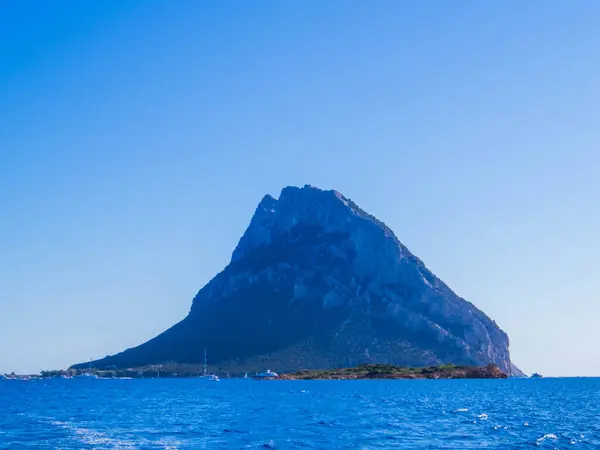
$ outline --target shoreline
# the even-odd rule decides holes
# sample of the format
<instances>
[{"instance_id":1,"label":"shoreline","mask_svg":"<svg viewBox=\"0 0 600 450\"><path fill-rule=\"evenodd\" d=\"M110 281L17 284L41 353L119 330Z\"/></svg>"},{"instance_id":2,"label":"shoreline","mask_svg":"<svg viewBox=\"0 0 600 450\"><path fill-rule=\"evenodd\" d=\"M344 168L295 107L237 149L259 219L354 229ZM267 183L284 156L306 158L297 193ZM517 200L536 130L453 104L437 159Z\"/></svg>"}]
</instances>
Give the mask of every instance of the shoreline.
<instances>
[{"instance_id":1,"label":"shoreline","mask_svg":"<svg viewBox=\"0 0 600 450\"><path fill-rule=\"evenodd\" d=\"M460 366L450 364L426 367L408 367L383 364L367 364L349 368L314 370L304 370L293 372L281 373L277 376L262 378L266 380L348 380L381 379L389 380L398 379L504 379L510 377L493 364L485 366ZM85 370L76 369L44 371L39 375L15 375L16 379L36 379L69 378L93 375L89 378L114 379L192 379L203 378L197 369L190 370L190 366L171 364L169 365L158 365L125 369L99 370L92 368ZM235 373L222 373L218 370L214 372L221 378L243 379L243 374Z\"/></svg>"}]
</instances>

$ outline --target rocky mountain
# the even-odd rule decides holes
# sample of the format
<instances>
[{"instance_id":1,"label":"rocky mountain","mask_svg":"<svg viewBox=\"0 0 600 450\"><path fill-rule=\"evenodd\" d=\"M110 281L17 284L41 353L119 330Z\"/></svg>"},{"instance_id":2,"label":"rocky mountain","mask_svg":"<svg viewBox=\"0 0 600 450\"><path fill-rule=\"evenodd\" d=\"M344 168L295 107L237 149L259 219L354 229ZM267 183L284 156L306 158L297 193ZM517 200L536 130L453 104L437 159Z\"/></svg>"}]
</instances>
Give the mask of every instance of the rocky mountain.
<instances>
[{"instance_id":1,"label":"rocky mountain","mask_svg":"<svg viewBox=\"0 0 600 450\"><path fill-rule=\"evenodd\" d=\"M472 304L459 297L400 242L391 229L338 192L306 187L284 187L278 200L267 194L259 204L227 267L199 291L186 318L155 338L139 346L91 363L95 368L136 367L167 362L200 363L207 347L212 369L233 372L262 370L267 367L279 371L349 367L359 364L380 363L408 366L420 366L447 363L466 365L483 365L494 363L507 374L511 373L508 337L497 324Z\"/></svg>"}]
</instances>

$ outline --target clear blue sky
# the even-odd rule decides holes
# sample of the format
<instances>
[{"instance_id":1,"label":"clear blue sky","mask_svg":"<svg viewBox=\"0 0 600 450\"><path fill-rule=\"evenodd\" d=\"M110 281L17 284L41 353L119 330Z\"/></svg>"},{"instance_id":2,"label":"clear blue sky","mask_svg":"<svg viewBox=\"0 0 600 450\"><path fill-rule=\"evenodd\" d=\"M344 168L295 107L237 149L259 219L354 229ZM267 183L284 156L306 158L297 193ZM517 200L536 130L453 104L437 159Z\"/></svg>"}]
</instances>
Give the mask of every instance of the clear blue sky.
<instances>
[{"instance_id":1,"label":"clear blue sky","mask_svg":"<svg viewBox=\"0 0 600 450\"><path fill-rule=\"evenodd\" d=\"M400 239L455 291L484 310L509 333L514 361L525 370L554 375L600 375L600 207L600 2L595 0L563 1L296 1L42 1L0 1L0 372L55 368L116 352L149 339L186 315L196 292L227 263L258 202L265 193L277 195L283 186L310 184L340 191L393 228Z\"/></svg>"}]
</instances>

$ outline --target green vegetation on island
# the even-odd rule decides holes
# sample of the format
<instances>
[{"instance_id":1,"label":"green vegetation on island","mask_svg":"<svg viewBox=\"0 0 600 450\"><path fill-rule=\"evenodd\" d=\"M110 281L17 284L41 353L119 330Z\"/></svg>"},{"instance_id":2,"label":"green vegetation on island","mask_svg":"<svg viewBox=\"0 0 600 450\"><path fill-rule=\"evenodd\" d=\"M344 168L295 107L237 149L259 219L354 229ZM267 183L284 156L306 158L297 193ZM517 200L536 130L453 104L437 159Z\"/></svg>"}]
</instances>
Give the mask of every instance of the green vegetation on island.
<instances>
[{"instance_id":1,"label":"green vegetation on island","mask_svg":"<svg viewBox=\"0 0 600 450\"><path fill-rule=\"evenodd\" d=\"M308 370L280 375L278 379L287 380L345 380L368 379L486 379L509 378L496 365L492 364L482 367L447 365L413 368L383 364L368 364L350 368L326 370Z\"/></svg>"}]
</instances>

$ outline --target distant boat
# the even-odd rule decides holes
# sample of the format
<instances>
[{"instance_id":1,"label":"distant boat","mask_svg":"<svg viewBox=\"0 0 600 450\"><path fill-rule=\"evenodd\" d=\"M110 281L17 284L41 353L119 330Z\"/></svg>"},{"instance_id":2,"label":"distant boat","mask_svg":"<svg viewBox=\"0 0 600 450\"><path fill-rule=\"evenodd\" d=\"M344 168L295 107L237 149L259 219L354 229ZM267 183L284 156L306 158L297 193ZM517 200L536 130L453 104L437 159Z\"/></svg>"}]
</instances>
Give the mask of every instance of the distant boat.
<instances>
[{"instance_id":1,"label":"distant boat","mask_svg":"<svg viewBox=\"0 0 600 450\"><path fill-rule=\"evenodd\" d=\"M88 371L81 374L76 375L74 378L79 378L94 379L98 379L99 377L95 374L92 371L92 358L90 358L89 367Z\"/></svg>"},{"instance_id":2,"label":"distant boat","mask_svg":"<svg viewBox=\"0 0 600 450\"><path fill-rule=\"evenodd\" d=\"M203 376L200 378L206 381L208 381L219 382L220 380L218 376L213 374L208 374L207 367L207 356L206 347L204 350L204 365Z\"/></svg>"},{"instance_id":3,"label":"distant boat","mask_svg":"<svg viewBox=\"0 0 600 450\"><path fill-rule=\"evenodd\" d=\"M248 377L248 373L246 372L243 378L246 379L250 378Z\"/></svg>"},{"instance_id":4,"label":"distant boat","mask_svg":"<svg viewBox=\"0 0 600 450\"><path fill-rule=\"evenodd\" d=\"M92 373L86 373L88 372L84 373L83 373L76 376L73 378L79 378L92 379L96 379L100 378L96 375Z\"/></svg>"},{"instance_id":5,"label":"distant boat","mask_svg":"<svg viewBox=\"0 0 600 450\"><path fill-rule=\"evenodd\" d=\"M536 372L537 373L533 373L530 378L542 378L544 377L540 374Z\"/></svg>"},{"instance_id":6,"label":"distant boat","mask_svg":"<svg viewBox=\"0 0 600 450\"><path fill-rule=\"evenodd\" d=\"M262 372L257 374L252 377L253 380L257 380L274 379L278 378L279 376L277 373L273 372L269 369L265 372Z\"/></svg>"}]
</instances>

